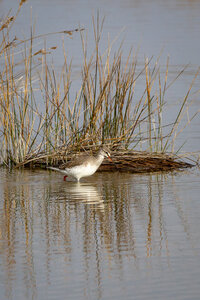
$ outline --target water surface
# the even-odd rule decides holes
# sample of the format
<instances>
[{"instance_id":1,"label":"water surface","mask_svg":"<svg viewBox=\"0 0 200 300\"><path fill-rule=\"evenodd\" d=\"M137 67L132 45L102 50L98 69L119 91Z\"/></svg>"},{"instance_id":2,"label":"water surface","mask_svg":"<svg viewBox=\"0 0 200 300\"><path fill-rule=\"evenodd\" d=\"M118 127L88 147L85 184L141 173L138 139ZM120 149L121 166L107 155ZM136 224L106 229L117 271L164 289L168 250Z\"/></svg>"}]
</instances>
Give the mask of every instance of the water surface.
<instances>
[{"instance_id":1,"label":"water surface","mask_svg":"<svg viewBox=\"0 0 200 300\"><path fill-rule=\"evenodd\" d=\"M43 171L17 170L10 172L1 169L0 176L0 277L1 299L65 299L141 299L158 299L162 298L167 299L198 299L200 290L199 285L200 271L200 225L199 212L200 208L199 195L200 179L199 172L191 171L174 174L135 175L131 174L109 173L98 173L80 183L63 181L63 176L55 172Z\"/></svg>"}]
</instances>

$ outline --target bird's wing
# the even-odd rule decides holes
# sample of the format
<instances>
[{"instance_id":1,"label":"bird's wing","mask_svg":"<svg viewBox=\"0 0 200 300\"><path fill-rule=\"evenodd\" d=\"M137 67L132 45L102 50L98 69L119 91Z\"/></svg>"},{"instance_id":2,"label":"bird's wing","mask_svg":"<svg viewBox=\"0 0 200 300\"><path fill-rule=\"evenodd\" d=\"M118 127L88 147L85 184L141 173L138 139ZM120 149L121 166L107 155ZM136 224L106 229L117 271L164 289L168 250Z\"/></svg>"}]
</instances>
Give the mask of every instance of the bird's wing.
<instances>
[{"instance_id":1,"label":"bird's wing","mask_svg":"<svg viewBox=\"0 0 200 300\"><path fill-rule=\"evenodd\" d=\"M70 161L63 164L59 166L59 169L63 170L67 168L70 168L81 165L82 164L87 160L91 157L90 156L86 154L80 154L75 156L70 160Z\"/></svg>"}]
</instances>

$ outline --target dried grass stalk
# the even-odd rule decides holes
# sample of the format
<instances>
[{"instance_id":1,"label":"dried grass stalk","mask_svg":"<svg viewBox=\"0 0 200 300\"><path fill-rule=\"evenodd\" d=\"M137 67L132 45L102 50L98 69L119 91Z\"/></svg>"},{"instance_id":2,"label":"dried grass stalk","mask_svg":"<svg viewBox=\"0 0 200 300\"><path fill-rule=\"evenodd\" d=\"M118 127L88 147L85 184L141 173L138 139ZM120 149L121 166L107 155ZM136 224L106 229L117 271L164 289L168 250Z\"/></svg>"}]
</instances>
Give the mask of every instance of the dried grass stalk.
<instances>
[{"instance_id":1,"label":"dried grass stalk","mask_svg":"<svg viewBox=\"0 0 200 300\"><path fill-rule=\"evenodd\" d=\"M44 36L34 36L34 31L31 27L31 38L23 40L16 37L13 41L9 41L9 32L24 1L21 1L16 16L5 19L1 26L2 38L0 44L0 57L3 61L0 76L0 160L1 164L20 166L25 165L54 164L60 160L70 159L70 153L81 151L90 147L94 149L100 144L107 144L114 149L122 149L128 151L144 144L146 150L150 151L149 157L146 151L141 164L141 155L135 160L135 154L131 152L129 159L127 152L123 152L123 158L118 157L114 169L123 170L141 170L158 169L161 161L164 169L172 158L163 157L154 164L155 156L154 152L161 153L166 153L171 145L173 148L179 124L184 114L191 90L198 73L193 80L183 101L174 123L170 126L169 133L164 137L163 132L162 117L165 100L165 92L172 83L168 83L168 59L163 81L159 68L158 62L151 59L146 59L143 68L138 69L137 58L131 51L124 62L121 46L113 56L110 42L106 52L102 54L100 50L100 44L103 27L103 23L97 18L97 23L93 18L95 47L93 54L88 58L85 38L82 29L66 30L45 35L64 33L70 35L76 32L80 32L83 51L83 60L81 84L79 89L74 98L70 97L71 80L71 65L63 47L64 65L59 75L53 67L47 64L47 55L56 50L56 45L46 49L46 46L33 52L34 40ZM139 78L144 75L146 79L146 84L140 97L135 98L135 91ZM16 58L16 50L20 47L22 59ZM42 63L34 61L40 54Z\"/></svg>"}]
</instances>

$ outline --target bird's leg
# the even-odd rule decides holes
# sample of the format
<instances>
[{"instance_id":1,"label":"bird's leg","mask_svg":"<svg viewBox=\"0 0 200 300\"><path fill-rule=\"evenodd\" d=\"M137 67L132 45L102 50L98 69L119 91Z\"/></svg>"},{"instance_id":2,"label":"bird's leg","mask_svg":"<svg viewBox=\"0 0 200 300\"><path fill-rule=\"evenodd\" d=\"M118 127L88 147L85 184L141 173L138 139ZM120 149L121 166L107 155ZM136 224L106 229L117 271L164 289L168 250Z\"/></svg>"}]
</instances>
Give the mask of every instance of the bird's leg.
<instances>
[{"instance_id":1,"label":"bird's leg","mask_svg":"<svg viewBox=\"0 0 200 300\"><path fill-rule=\"evenodd\" d=\"M66 181L66 178L69 176L65 175L64 177L64 181Z\"/></svg>"}]
</instances>

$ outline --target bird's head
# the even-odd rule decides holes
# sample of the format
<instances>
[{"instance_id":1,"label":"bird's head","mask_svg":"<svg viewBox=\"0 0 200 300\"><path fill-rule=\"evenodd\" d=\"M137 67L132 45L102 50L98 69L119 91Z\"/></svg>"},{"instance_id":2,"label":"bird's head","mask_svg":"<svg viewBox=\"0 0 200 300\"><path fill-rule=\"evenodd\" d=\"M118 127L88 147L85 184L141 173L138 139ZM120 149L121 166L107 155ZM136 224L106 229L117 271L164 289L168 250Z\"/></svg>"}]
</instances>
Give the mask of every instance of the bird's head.
<instances>
[{"instance_id":1,"label":"bird's head","mask_svg":"<svg viewBox=\"0 0 200 300\"><path fill-rule=\"evenodd\" d=\"M101 155L108 158L111 162L112 161L110 151L108 148L108 146L107 148L104 144L100 149L99 151L99 155Z\"/></svg>"}]
</instances>

